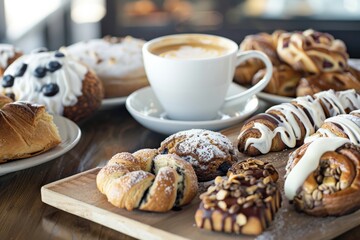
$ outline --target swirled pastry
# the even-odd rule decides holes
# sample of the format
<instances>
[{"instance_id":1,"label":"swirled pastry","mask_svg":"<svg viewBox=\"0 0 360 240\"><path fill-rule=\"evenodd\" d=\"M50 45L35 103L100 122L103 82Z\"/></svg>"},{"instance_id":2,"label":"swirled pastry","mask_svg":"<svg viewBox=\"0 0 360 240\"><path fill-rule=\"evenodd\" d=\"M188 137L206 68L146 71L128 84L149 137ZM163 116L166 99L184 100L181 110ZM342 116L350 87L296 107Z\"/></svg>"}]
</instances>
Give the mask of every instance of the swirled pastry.
<instances>
[{"instance_id":1,"label":"swirled pastry","mask_svg":"<svg viewBox=\"0 0 360 240\"><path fill-rule=\"evenodd\" d=\"M96 178L97 187L101 193L105 194L108 200L112 205L129 210L138 209L146 211L160 212L164 212L168 211L174 207L179 207L190 203L197 193L198 185L195 173L191 165L175 154L170 154L158 155L157 149L142 149L133 154L125 152L114 155L109 161L105 167L101 169Z\"/></svg>"},{"instance_id":2,"label":"swirled pastry","mask_svg":"<svg viewBox=\"0 0 360 240\"><path fill-rule=\"evenodd\" d=\"M22 55L22 51L21 51L10 44L0 44L0 77L2 77L4 73L4 72L9 65Z\"/></svg>"},{"instance_id":3,"label":"swirled pastry","mask_svg":"<svg viewBox=\"0 0 360 240\"><path fill-rule=\"evenodd\" d=\"M255 50L261 51L267 55L274 66L280 65L280 60L277 54L277 44L278 38L282 31L275 31L273 34L261 33L253 35L249 35L245 37L243 41L239 45L240 51ZM235 81L243 85L247 85L251 84L254 74L259 70L265 67L262 61L255 58L254 59L250 59L246 61L237 67L234 77Z\"/></svg>"},{"instance_id":4,"label":"swirled pastry","mask_svg":"<svg viewBox=\"0 0 360 240\"><path fill-rule=\"evenodd\" d=\"M317 138L322 137L330 137L328 138L336 137L340 137L349 139L352 144L360 145L360 110L356 110L348 114L343 114L333 117L329 118L325 120L323 125L316 131L316 133L306 138L305 138L304 142L307 143L312 141Z\"/></svg>"},{"instance_id":5,"label":"swirled pastry","mask_svg":"<svg viewBox=\"0 0 360 240\"><path fill-rule=\"evenodd\" d=\"M142 47L145 41L128 36L123 38L107 36L101 39L93 39L86 41L76 43L65 48L66 47L61 48L60 50L72 56L73 58L82 62L93 69L104 85L105 93L105 98L109 98L127 96L134 91L149 84L146 76L142 58Z\"/></svg>"},{"instance_id":6,"label":"swirled pastry","mask_svg":"<svg viewBox=\"0 0 360 240\"><path fill-rule=\"evenodd\" d=\"M319 75L313 75L301 78L301 79L296 89L296 95L299 96L312 95L318 92L327 90L332 89L336 91L341 91L349 89L354 89L358 92L360 92L360 81L353 76L351 72L326 72Z\"/></svg>"},{"instance_id":7,"label":"swirled pastry","mask_svg":"<svg viewBox=\"0 0 360 240\"><path fill-rule=\"evenodd\" d=\"M269 93L282 96L294 97L296 95L297 87L302 75L294 70L289 66L285 64L281 64L274 67L272 76L268 84L263 91ZM260 69L254 76L252 80L252 85L254 85L260 81L264 77L266 73L266 69Z\"/></svg>"},{"instance_id":8,"label":"swirled pastry","mask_svg":"<svg viewBox=\"0 0 360 240\"><path fill-rule=\"evenodd\" d=\"M197 226L208 230L240 234L257 235L264 231L270 224L274 218L276 213L280 207L281 203L281 195L277 186L272 180L271 176L257 178L248 174L231 174L227 180L220 177L216 178L213 185L208 188L207 192L203 193L200 197L202 201L195 215L195 221Z\"/></svg>"},{"instance_id":9,"label":"swirled pastry","mask_svg":"<svg viewBox=\"0 0 360 240\"><path fill-rule=\"evenodd\" d=\"M83 65L59 52L45 52L34 52L30 54L22 56L7 68L2 79L0 87L0 93L9 96L18 101L25 101L45 105L47 112L54 114L63 115L75 121L78 121L90 115L100 107L103 96L103 90L101 82L93 72Z\"/></svg>"},{"instance_id":10,"label":"swirled pastry","mask_svg":"<svg viewBox=\"0 0 360 240\"><path fill-rule=\"evenodd\" d=\"M256 115L248 120L241 129L238 138L238 147L239 151L249 155L265 154L271 151L280 151L289 148L293 148L302 144L305 138L313 134L317 129L321 127L325 119L336 115L348 113L353 110L360 108L360 95L353 90L350 90L337 92L330 90L317 93L313 96L309 96L299 97L290 103L285 103L271 107L264 113Z\"/></svg>"},{"instance_id":11,"label":"swirled pastry","mask_svg":"<svg viewBox=\"0 0 360 240\"><path fill-rule=\"evenodd\" d=\"M279 36L277 48L277 52L281 60L293 67L296 71L300 71L308 73L317 74L323 72L342 72L348 69L348 62L347 64L348 56L345 44L340 40L336 39L331 35L327 33L322 33L310 29L303 32L283 33Z\"/></svg>"},{"instance_id":12,"label":"swirled pastry","mask_svg":"<svg viewBox=\"0 0 360 240\"><path fill-rule=\"evenodd\" d=\"M61 139L57 127L53 121L53 117L46 112L44 106L22 102L13 102L8 98L0 96L0 163L6 162L11 160L27 158L43 153L47 151L61 143Z\"/></svg>"},{"instance_id":13,"label":"swirled pastry","mask_svg":"<svg viewBox=\"0 0 360 240\"><path fill-rule=\"evenodd\" d=\"M193 129L191 130L181 131L170 136L163 141L159 149L159 153L173 153L181 157L188 162L191 163L195 171L199 181L206 181L214 179L217 176L226 174L228 169L237 161L233 144L227 137L220 133L201 129Z\"/></svg>"},{"instance_id":14,"label":"swirled pastry","mask_svg":"<svg viewBox=\"0 0 360 240\"><path fill-rule=\"evenodd\" d=\"M360 148L350 143L348 139L335 137L333 138L317 138L312 142L305 144L296 150L291 154L286 168L287 172L284 188L286 197L293 202L296 210L304 212L310 215L319 216L338 216L347 214L360 208Z\"/></svg>"}]
</instances>

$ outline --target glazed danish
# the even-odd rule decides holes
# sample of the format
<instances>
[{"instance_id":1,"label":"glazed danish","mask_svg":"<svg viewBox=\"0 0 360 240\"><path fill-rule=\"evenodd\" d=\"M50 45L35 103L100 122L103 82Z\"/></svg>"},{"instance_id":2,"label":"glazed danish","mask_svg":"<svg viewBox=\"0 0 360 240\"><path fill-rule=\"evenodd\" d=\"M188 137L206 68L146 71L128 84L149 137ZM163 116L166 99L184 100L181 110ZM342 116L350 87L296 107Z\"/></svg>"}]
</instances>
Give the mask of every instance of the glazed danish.
<instances>
[{"instance_id":1,"label":"glazed danish","mask_svg":"<svg viewBox=\"0 0 360 240\"><path fill-rule=\"evenodd\" d=\"M347 214L360 208L360 148L355 145L350 143L348 139L336 137L332 138L317 138L312 142L305 144L296 150L291 154L286 168L287 172L284 188L286 197L293 202L296 210L304 212L310 215L319 216L338 216Z\"/></svg>"},{"instance_id":2,"label":"glazed danish","mask_svg":"<svg viewBox=\"0 0 360 240\"><path fill-rule=\"evenodd\" d=\"M146 211L160 212L164 212L168 211L174 207L179 207L190 203L197 193L198 185L195 173L191 165L175 154L170 154L158 155L157 149L142 149L133 154L125 152L114 155L109 161L106 166L101 169L96 178L97 186L100 192L106 195L109 202L117 207L129 210L138 209Z\"/></svg>"},{"instance_id":3,"label":"glazed danish","mask_svg":"<svg viewBox=\"0 0 360 240\"><path fill-rule=\"evenodd\" d=\"M360 108L360 95L353 90L336 92L332 90L317 93L313 96L298 97L290 103L285 103L271 107L264 113L256 115L248 120L241 129L238 139L238 147L239 151L252 156L261 154L265 154L271 151L280 151L289 148L293 148L302 144L305 138L313 134L317 129L321 127L325 119L336 115L348 113L353 110Z\"/></svg>"}]
</instances>

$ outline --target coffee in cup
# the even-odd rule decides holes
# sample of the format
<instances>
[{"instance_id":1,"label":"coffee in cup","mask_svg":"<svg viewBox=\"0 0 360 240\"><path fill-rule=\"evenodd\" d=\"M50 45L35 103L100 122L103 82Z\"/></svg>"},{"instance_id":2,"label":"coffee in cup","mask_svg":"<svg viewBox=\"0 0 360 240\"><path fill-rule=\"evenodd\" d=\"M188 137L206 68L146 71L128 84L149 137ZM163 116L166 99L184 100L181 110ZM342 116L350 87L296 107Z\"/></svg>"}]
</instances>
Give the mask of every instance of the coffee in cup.
<instances>
[{"instance_id":1,"label":"coffee in cup","mask_svg":"<svg viewBox=\"0 0 360 240\"><path fill-rule=\"evenodd\" d=\"M159 100L169 118L177 120L197 121L214 119L222 105L226 102L235 100L244 102L252 96L263 89L267 84L272 74L272 64L265 54L257 51L253 51L239 52L237 44L231 40L220 36L201 34L176 34L157 38L144 44L143 49L143 54L145 70L152 89ZM226 95L232 81L236 67L242 62L253 57L261 59L265 64L267 72L262 80L249 89L237 95L226 98Z\"/></svg>"}]
</instances>

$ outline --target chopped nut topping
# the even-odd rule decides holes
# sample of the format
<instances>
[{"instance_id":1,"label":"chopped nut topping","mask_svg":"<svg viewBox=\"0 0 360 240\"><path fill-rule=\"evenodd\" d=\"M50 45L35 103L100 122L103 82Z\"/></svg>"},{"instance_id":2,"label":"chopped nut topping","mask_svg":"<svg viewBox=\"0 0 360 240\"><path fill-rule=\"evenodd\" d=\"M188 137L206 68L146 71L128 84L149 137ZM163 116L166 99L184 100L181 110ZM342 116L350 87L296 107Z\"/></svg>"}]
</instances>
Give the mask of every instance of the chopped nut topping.
<instances>
[{"instance_id":1,"label":"chopped nut topping","mask_svg":"<svg viewBox=\"0 0 360 240\"><path fill-rule=\"evenodd\" d=\"M247 219L245 215L241 213L237 215L236 219L236 223L240 226L242 226L246 224L247 223Z\"/></svg>"}]
</instances>

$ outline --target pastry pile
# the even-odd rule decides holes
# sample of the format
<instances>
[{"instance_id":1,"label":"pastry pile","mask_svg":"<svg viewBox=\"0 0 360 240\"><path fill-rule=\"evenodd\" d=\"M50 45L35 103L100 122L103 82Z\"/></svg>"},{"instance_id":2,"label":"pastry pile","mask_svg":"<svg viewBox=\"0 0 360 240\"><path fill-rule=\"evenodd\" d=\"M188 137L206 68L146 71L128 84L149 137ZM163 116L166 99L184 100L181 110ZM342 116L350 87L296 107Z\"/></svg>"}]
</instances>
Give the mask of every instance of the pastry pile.
<instances>
[{"instance_id":1,"label":"pastry pile","mask_svg":"<svg viewBox=\"0 0 360 240\"><path fill-rule=\"evenodd\" d=\"M311 29L301 32L287 32L279 30L272 33L273 34L262 33L247 36L240 44L240 51L253 50L258 50L264 52L270 59L274 66L273 75L268 85L263 91L278 95L292 97L296 97L314 94L321 91L332 89L336 91L341 91L349 89L354 89L360 92L360 84L359 71L348 65L348 54L344 42L327 33L320 32ZM235 81L243 85L255 85L265 74L264 66L259 60L251 59L239 66L236 71L235 76Z\"/></svg>"}]
</instances>

